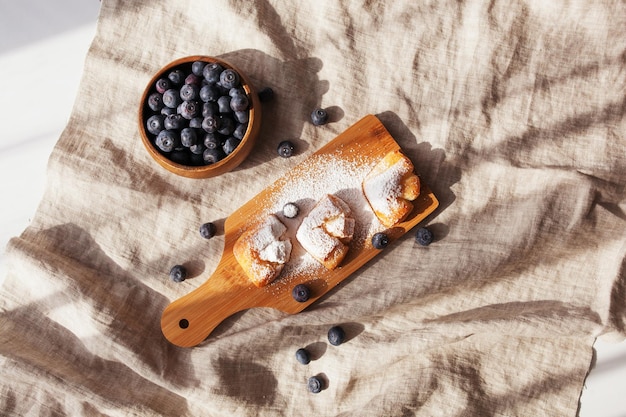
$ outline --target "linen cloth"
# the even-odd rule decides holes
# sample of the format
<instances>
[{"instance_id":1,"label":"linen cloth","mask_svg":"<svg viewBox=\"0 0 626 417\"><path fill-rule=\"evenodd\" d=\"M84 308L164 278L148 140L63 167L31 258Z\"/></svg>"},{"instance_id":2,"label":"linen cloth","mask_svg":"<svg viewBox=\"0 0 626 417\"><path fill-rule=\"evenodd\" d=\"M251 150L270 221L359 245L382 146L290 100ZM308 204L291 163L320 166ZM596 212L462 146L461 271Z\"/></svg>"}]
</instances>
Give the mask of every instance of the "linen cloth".
<instances>
[{"instance_id":1,"label":"linen cloth","mask_svg":"<svg viewBox=\"0 0 626 417\"><path fill-rule=\"evenodd\" d=\"M50 158L46 191L32 224L7 246L8 273L0 292L0 410L6 415L178 416L577 416L581 390L593 359L592 343L600 336L622 339L625 332L626 171L625 106L626 68L626 5L619 1L354 1L182 0L174 2L103 0L96 34L88 54L78 96L71 117ZM276 179L366 114L376 114L414 163L419 174L440 200L440 208L424 222L437 237L429 247L421 247L407 234L307 310L292 316L269 309L251 309L228 318L197 348L179 348L166 341L160 330L160 315L166 305L204 283L222 255L223 235L202 240L197 227L210 220L222 226L226 217ZM197 180L172 175L153 162L140 141L137 116L141 94L154 73L176 58L197 54L223 57L238 66L258 88L273 87L276 99L263 105L263 127L253 153L239 168L216 178ZM349 340L338 348L327 343L326 332L335 323L344 326ZM331 123L317 128L307 121L312 108L329 108ZM186 264L192 277L178 285L167 278L170 267L179 263ZM287 138L296 142L297 154L288 160L277 156L276 145ZM306 381L311 375L321 375L327 385L319 395L307 392ZM306 346L315 359L307 366L297 363L293 353Z\"/></svg>"}]
</instances>

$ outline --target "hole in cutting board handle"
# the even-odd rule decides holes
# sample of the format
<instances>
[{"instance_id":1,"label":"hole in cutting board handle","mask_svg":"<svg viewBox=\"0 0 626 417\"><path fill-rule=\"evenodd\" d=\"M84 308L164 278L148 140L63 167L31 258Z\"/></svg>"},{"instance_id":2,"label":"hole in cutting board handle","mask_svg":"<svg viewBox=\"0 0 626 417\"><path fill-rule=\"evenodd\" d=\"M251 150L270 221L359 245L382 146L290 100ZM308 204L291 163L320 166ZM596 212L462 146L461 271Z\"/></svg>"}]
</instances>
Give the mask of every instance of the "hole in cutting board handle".
<instances>
[{"instance_id":1,"label":"hole in cutting board handle","mask_svg":"<svg viewBox=\"0 0 626 417\"><path fill-rule=\"evenodd\" d=\"M183 318L179 322L179 326L181 329L185 329L189 327L189 322L188 320Z\"/></svg>"}]
</instances>

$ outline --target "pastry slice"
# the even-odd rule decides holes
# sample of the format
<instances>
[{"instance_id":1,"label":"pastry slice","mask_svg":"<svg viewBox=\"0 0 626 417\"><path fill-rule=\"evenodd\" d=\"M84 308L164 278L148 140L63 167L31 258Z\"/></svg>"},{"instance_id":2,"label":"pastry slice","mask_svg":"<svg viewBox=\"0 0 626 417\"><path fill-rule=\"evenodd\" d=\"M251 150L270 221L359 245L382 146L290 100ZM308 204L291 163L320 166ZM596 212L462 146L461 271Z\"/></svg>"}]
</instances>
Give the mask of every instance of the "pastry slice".
<instances>
[{"instance_id":1,"label":"pastry slice","mask_svg":"<svg viewBox=\"0 0 626 417\"><path fill-rule=\"evenodd\" d=\"M337 268L349 250L349 243L352 239L355 227L355 221L348 205L341 199L333 195L326 195L321 199L303 220L296 233L296 238L301 245L310 255L321 263L329 270Z\"/></svg>"},{"instance_id":2,"label":"pastry slice","mask_svg":"<svg viewBox=\"0 0 626 417\"><path fill-rule=\"evenodd\" d=\"M274 215L269 215L266 219L243 233L234 244L233 252L236 259L251 281L258 287L262 287L274 281L290 258L292 246L290 239L281 239L287 230L286 226Z\"/></svg>"},{"instance_id":3,"label":"pastry slice","mask_svg":"<svg viewBox=\"0 0 626 417\"><path fill-rule=\"evenodd\" d=\"M420 192L420 181L414 172L414 167L410 160L398 150L388 153L377 163L363 181L362 188L365 196L371 208L383 225L390 228L405 219L413 209L412 201L416 199Z\"/></svg>"}]
</instances>

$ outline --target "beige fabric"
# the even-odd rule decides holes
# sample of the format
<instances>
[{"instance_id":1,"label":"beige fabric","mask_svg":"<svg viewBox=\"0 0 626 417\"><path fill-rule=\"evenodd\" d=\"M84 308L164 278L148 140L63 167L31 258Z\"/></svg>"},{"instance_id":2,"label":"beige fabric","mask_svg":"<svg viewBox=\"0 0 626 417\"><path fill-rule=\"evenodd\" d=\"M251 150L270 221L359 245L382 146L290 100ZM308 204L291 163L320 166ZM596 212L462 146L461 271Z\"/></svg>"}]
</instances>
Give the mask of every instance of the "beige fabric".
<instances>
[{"instance_id":1,"label":"beige fabric","mask_svg":"<svg viewBox=\"0 0 626 417\"><path fill-rule=\"evenodd\" d=\"M579 396L592 359L592 342L606 332L621 339L625 331L625 158L626 7L622 1L330 1L300 2L252 0L171 2L103 0L97 33L90 49L74 112L49 161L47 190L31 226L7 246L8 274L0 293L0 409L9 415L193 416L576 416ZM429 248L419 247L409 234L302 314L290 316L268 309L249 310L229 318L199 348L178 348L165 341L158 326L163 307L205 282L221 256L223 235L206 242L196 228L206 220L218 223L276 178L366 114L378 114L441 201L441 207L426 222L438 238ZM141 92L157 69L179 57L198 54L227 57L250 76L258 88L272 86L277 98L266 106L259 144L239 169L215 179L193 180L168 174L151 160L139 139L136 117ZM325 332L336 323L344 324L350 340L337 348L326 343ZM305 120L317 105L331 108L333 123L316 128ZM176 263L189 264L193 277L178 285L168 279L169 268ZM277 157L275 147L283 139L297 140L298 152L291 160ZM329 386L317 396L306 391L307 377L323 373ZM315 358L307 367L296 363L294 350L308 346Z\"/></svg>"}]
</instances>

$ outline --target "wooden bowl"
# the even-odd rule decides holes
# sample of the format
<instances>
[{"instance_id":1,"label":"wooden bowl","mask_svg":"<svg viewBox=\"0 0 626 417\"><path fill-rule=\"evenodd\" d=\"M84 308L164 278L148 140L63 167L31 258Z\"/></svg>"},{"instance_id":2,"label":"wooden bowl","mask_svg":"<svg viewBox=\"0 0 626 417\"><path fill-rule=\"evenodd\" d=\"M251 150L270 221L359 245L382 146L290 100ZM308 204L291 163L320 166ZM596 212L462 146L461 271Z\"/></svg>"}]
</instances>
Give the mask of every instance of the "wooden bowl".
<instances>
[{"instance_id":1,"label":"wooden bowl","mask_svg":"<svg viewBox=\"0 0 626 417\"><path fill-rule=\"evenodd\" d=\"M246 75L231 64L215 57L196 55L178 59L165 66L153 76L142 94L138 118L140 135L143 143L148 152L160 166L175 174L190 178L207 178L216 176L232 170L243 162L252 150L260 129L261 119L261 110L260 101L256 92ZM182 69L186 74L191 73L191 64L196 61L203 61L209 63L217 62L225 68L229 68L237 72L240 76L241 84L249 99L249 120L245 134L234 151L219 161L209 165L184 165L173 161L154 144L155 135L147 131L146 126L147 119L154 113L148 106L148 97L156 91L155 86L157 80L166 76L171 71L175 69Z\"/></svg>"}]
</instances>

